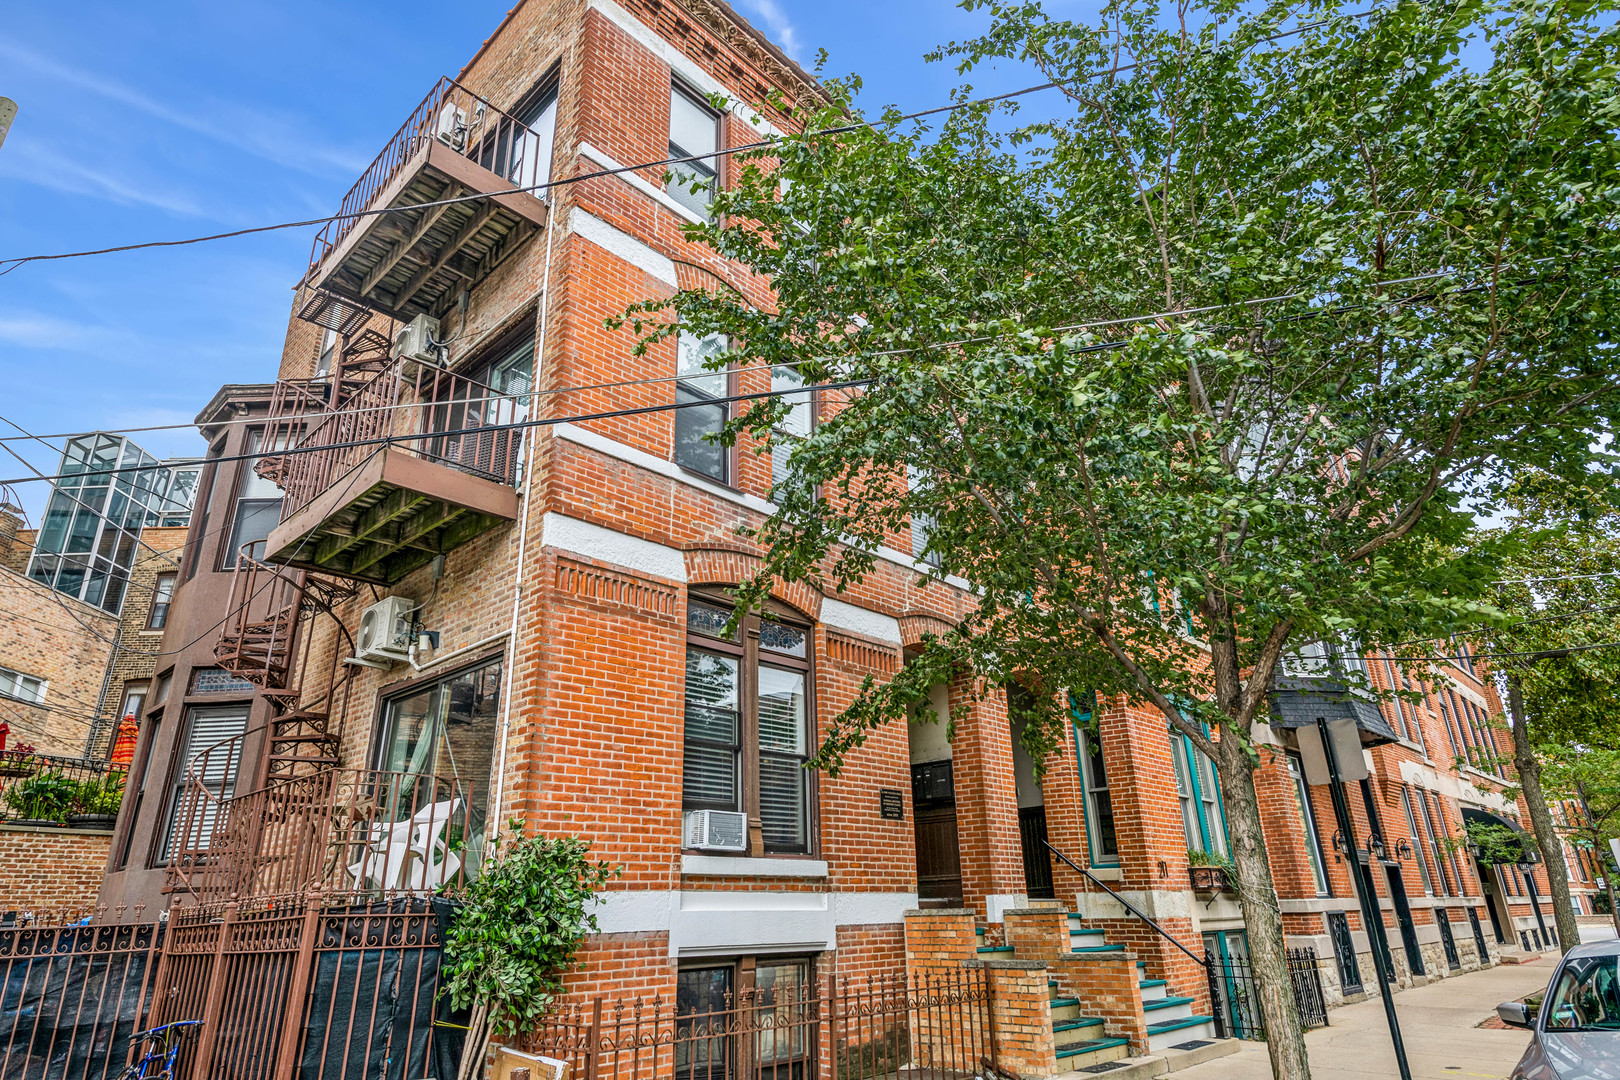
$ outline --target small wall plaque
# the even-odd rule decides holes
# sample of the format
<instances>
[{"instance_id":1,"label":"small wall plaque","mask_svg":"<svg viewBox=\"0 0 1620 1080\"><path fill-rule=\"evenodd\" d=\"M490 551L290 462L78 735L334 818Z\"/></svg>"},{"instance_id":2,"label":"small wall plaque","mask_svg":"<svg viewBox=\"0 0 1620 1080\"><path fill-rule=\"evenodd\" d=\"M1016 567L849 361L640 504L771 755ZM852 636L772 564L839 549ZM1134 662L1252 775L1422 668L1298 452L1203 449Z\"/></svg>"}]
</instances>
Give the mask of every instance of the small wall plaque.
<instances>
[{"instance_id":1,"label":"small wall plaque","mask_svg":"<svg viewBox=\"0 0 1620 1080\"><path fill-rule=\"evenodd\" d=\"M904 819L904 813L902 793L898 790L884 789L880 791L880 811L882 819L899 821Z\"/></svg>"}]
</instances>

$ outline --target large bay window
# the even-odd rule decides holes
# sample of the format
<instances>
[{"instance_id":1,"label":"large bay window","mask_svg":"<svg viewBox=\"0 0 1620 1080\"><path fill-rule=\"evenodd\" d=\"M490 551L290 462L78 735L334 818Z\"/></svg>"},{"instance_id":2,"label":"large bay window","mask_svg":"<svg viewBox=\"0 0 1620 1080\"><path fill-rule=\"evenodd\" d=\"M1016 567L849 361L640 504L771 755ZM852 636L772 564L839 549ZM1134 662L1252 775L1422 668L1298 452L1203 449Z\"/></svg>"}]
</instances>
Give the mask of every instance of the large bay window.
<instances>
[{"instance_id":1,"label":"large bay window","mask_svg":"<svg viewBox=\"0 0 1620 1080\"><path fill-rule=\"evenodd\" d=\"M720 602L694 597L688 601L683 780L683 810L719 810L745 813L759 824L766 853L803 854L812 851L812 775L807 769L813 718L809 630L773 613L745 616L736 635L723 635L732 611Z\"/></svg>"}]
</instances>

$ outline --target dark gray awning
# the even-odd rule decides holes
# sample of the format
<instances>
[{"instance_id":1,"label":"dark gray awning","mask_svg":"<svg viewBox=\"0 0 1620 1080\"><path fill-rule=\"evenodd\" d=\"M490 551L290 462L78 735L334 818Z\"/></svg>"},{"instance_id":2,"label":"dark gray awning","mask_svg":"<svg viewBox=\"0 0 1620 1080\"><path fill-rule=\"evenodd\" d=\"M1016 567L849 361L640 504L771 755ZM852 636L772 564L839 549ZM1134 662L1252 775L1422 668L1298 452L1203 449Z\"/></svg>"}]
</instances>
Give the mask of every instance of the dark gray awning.
<instances>
[{"instance_id":1,"label":"dark gray awning","mask_svg":"<svg viewBox=\"0 0 1620 1080\"><path fill-rule=\"evenodd\" d=\"M1517 857L1500 860L1502 864L1522 865L1533 864L1541 860L1533 838L1515 820L1501 816L1478 807L1460 806L1465 825L1472 823L1504 827L1511 830L1520 840Z\"/></svg>"},{"instance_id":2,"label":"dark gray awning","mask_svg":"<svg viewBox=\"0 0 1620 1080\"><path fill-rule=\"evenodd\" d=\"M1384 718L1376 702L1349 692L1342 683L1326 678L1280 677L1274 680L1270 701L1273 726L1287 729L1313 725L1318 717L1329 719L1348 717L1355 721L1363 746L1375 746L1398 741L1399 737Z\"/></svg>"}]
</instances>

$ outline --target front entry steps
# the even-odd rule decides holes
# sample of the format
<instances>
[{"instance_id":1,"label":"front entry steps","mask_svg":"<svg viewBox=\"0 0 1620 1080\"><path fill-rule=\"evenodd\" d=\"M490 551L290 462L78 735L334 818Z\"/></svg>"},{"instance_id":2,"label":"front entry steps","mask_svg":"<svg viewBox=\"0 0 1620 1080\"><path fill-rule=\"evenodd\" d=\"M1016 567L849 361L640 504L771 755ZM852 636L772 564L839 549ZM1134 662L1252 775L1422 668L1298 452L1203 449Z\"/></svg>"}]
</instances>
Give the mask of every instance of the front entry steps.
<instances>
[{"instance_id":1,"label":"front entry steps","mask_svg":"<svg viewBox=\"0 0 1620 1080\"><path fill-rule=\"evenodd\" d=\"M1070 1070L1077 1070L1126 1057L1129 1053L1129 1042L1126 1038L1107 1036L1103 1018L1081 1016L1078 999L1058 996L1058 985L1054 979L1048 981L1056 1057L1060 1065Z\"/></svg>"}]
</instances>

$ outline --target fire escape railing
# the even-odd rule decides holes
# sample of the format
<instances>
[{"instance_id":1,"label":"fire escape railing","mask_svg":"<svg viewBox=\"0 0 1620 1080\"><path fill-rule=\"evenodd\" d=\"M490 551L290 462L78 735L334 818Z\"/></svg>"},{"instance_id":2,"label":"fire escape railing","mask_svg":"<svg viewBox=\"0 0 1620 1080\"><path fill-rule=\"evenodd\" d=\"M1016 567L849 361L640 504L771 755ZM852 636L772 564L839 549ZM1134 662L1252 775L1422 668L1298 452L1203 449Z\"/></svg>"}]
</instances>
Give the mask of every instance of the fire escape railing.
<instances>
[{"instance_id":1,"label":"fire escape railing","mask_svg":"<svg viewBox=\"0 0 1620 1080\"><path fill-rule=\"evenodd\" d=\"M522 173L523 152L513 150L520 141L534 136L530 128L447 76L439 80L342 200L337 216L315 236L309 266L311 274L334 248L338 247L362 219L357 216L371 207L381 193L425 145L434 140L519 187L534 181Z\"/></svg>"},{"instance_id":2,"label":"fire escape railing","mask_svg":"<svg viewBox=\"0 0 1620 1080\"><path fill-rule=\"evenodd\" d=\"M385 446L498 483L515 483L522 433L510 426L526 417L528 395L501 394L480 381L433 366L401 360L377 372L330 411L301 417L302 431L293 445L297 452L277 456L273 478L285 490L281 520L287 520Z\"/></svg>"}]
</instances>

